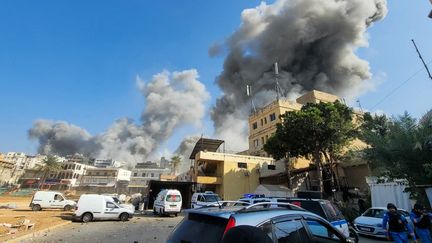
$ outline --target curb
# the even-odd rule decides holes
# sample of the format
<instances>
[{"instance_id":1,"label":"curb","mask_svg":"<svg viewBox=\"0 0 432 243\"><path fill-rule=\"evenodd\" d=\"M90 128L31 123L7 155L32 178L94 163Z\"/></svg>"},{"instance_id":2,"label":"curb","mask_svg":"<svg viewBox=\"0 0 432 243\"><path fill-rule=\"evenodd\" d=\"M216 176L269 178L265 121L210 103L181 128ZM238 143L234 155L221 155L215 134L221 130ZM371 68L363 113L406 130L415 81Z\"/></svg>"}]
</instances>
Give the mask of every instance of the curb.
<instances>
[{"instance_id":1,"label":"curb","mask_svg":"<svg viewBox=\"0 0 432 243\"><path fill-rule=\"evenodd\" d=\"M16 243L17 243L32 237L37 237L47 232L59 227L67 225L72 223L72 221L67 221L62 223L39 230L38 231L30 232L27 234L20 236L16 238L11 239L5 242Z\"/></svg>"}]
</instances>

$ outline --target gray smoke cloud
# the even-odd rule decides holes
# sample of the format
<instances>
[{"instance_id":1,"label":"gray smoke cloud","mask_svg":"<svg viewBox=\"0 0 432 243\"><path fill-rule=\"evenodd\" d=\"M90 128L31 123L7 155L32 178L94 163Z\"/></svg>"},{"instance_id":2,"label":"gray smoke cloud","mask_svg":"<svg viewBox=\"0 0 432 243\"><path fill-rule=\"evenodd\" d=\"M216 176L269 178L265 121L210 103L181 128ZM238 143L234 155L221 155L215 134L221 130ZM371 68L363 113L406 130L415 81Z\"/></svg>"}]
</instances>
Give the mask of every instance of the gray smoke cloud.
<instances>
[{"instance_id":1,"label":"gray smoke cloud","mask_svg":"<svg viewBox=\"0 0 432 243\"><path fill-rule=\"evenodd\" d=\"M181 173L189 170L191 165L190 160L189 158L195 145L200 138L200 137L195 136L191 136L183 139L178 147L173 154L178 155L182 158L182 161L179 167L179 172Z\"/></svg>"},{"instance_id":2,"label":"gray smoke cloud","mask_svg":"<svg viewBox=\"0 0 432 243\"><path fill-rule=\"evenodd\" d=\"M34 122L33 126L28 132L29 138L37 140L39 144L38 152L44 154L55 154L64 156L69 154L80 153L97 158L109 158L126 161L132 163L141 162L157 149L160 144L171 136L176 128L186 124L199 126L205 113L205 104L210 96L205 87L198 79L199 75L195 69L170 73L166 71L157 74L147 83L137 76L137 85L145 99L145 108L141 116L142 124L137 124L131 119L124 118L116 121L111 127L101 134L93 136L84 129L63 121L38 120Z\"/></svg>"},{"instance_id":3,"label":"gray smoke cloud","mask_svg":"<svg viewBox=\"0 0 432 243\"><path fill-rule=\"evenodd\" d=\"M254 93L253 99L258 106L269 103L276 98L273 65L277 61L279 65L279 74L278 79L280 86L288 98L296 97L308 91L315 89L335 94L344 97L355 97L369 89L371 84L366 81L372 78L368 62L359 58L355 52L359 47L366 47L368 43L366 31L371 24L383 18L387 12L386 0L277 0L272 4L262 3L254 9L245 9L241 15L241 26L222 44L215 44L209 48L209 55L217 55L227 51L222 73L218 76L216 82L225 94L217 100L212 112L212 117L218 137L225 139L229 148L238 150L247 148L246 132L247 128L245 122L251 108L249 99L246 95L246 84L252 85Z\"/></svg>"}]
</instances>

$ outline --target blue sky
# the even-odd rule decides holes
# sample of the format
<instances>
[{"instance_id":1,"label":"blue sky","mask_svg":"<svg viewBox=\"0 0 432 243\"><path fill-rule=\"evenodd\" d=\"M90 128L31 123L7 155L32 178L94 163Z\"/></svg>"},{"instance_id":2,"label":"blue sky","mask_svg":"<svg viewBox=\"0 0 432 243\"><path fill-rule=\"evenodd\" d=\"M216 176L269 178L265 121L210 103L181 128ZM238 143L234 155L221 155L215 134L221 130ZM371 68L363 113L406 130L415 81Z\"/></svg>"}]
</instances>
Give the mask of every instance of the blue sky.
<instances>
[{"instance_id":1,"label":"blue sky","mask_svg":"<svg viewBox=\"0 0 432 243\"><path fill-rule=\"evenodd\" d=\"M222 69L223 57L212 58L208 56L208 46L217 41L222 41L239 26L241 10L257 6L259 1L118 1L29 1L23 2L11 0L0 2L0 110L2 115L0 121L0 151L21 151L34 154L36 148L35 143L28 140L27 132L35 119L64 120L84 128L93 134L102 132L118 118L127 117L138 119L144 107L143 98L136 87L135 80L137 74L147 81L154 74L166 69L171 71L195 68L200 72L200 81L204 83L212 96L209 107L221 93L213 81ZM371 70L380 82L376 89L359 97L364 110L380 110L392 116L407 111L417 118L432 108L432 82L423 70L381 103L380 101L414 73L423 67L410 41L414 37L427 62L432 60L432 19L426 18L432 6L427 0L415 1L388 1L388 16L369 29L370 47L357 50L360 56L370 62ZM162 148L175 149L182 137L194 132L212 135L212 125L207 115L204 129L192 131L188 128L180 129Z\"/></svg>"}]
</instances>

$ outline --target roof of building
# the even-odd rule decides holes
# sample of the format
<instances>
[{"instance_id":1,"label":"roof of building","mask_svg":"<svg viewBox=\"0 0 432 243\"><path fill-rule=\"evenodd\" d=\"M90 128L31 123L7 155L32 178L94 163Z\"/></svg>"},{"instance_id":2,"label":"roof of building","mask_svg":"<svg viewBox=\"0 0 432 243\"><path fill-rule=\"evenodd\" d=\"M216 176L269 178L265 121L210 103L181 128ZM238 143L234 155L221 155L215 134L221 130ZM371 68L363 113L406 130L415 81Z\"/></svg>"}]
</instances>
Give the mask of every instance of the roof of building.
<instances>
[{"instance_id":1,"label":"roof of building","mask_svg":"<svg viewBox=\"0 0 432 243\"><path fill-rule=\"evenodd\" d=\"M189 159L195 159L196 154L201 151L203 151L216 152L222 143L224 143L224 141L223 140L213 139L204 138L200 138L196 143L194 148L191 154Z\"/></svg>"}]
</instances>

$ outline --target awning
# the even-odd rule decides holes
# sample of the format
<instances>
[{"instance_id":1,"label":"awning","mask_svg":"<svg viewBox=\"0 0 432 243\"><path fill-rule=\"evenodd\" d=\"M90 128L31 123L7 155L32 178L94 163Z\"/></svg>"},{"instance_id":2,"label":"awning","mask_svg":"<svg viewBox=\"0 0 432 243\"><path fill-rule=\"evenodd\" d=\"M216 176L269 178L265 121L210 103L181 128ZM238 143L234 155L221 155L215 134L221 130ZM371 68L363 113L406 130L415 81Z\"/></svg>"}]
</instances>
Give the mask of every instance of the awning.
<instances>
[{"instance_id":1,"label":"awning","mask_svg":"<svg viewBox=\"0 0 432 243\"><path fill-rule=\"evenodd\" d=\"M200 138L195 145L195 146L190 156L190 159L195 159L196 154L201 151L216 152L222 143L224 143L224 141L222 140L212 139L204 138Z\"/></svg>"}]
</instances>

